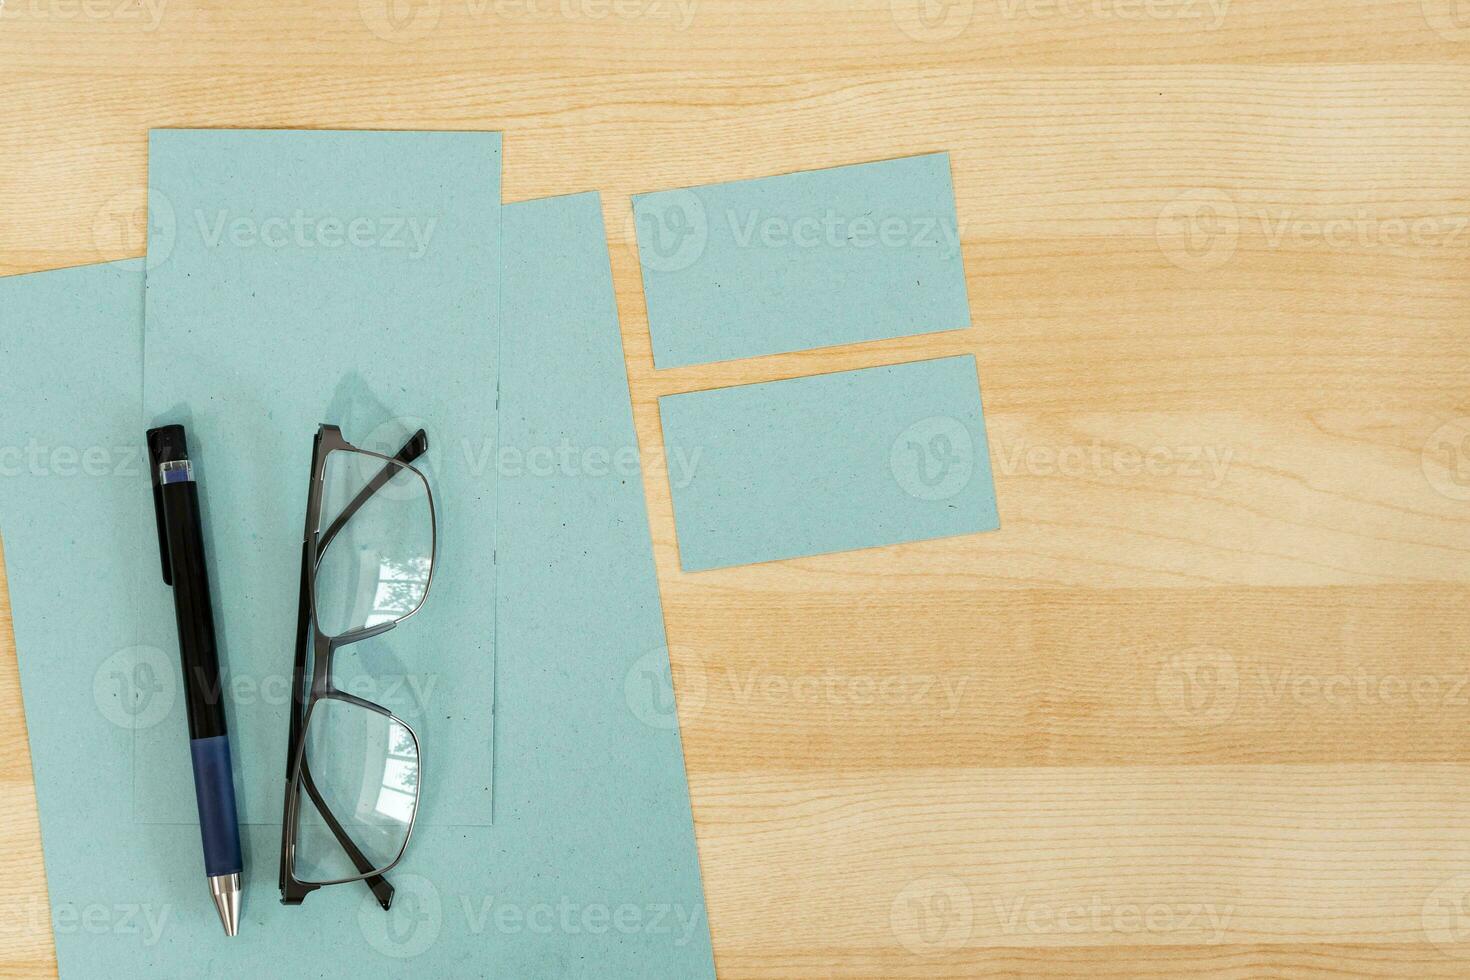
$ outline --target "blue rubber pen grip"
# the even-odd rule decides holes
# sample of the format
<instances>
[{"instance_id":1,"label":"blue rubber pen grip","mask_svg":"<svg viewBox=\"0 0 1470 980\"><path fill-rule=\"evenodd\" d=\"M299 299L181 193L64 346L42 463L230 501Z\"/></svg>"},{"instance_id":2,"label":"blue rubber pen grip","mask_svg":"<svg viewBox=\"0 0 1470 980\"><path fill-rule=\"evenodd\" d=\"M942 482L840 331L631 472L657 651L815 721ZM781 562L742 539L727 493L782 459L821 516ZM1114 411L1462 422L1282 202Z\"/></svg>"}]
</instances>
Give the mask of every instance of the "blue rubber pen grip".
<instances>
[{"instance_id":1,"label":"blue rubber pen grip","mask_svg":"<svg viewBox=\"0 0 1470 980\"><path fill-rule=\"evenodd\" d=\"M228 735L191 739L191 752L206 874L210 876L235 874L243 870Z\"/></svg>"}]
</instances>

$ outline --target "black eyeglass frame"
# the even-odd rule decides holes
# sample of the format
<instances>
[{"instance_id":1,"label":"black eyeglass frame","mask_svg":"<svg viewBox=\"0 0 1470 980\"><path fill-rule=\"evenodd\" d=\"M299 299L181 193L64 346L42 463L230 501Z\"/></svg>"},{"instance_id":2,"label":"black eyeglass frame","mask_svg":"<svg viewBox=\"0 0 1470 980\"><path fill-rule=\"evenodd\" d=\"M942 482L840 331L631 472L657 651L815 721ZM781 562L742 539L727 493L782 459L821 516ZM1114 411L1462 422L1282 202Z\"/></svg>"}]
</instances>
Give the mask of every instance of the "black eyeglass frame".
<instances>
[{"instance_id":1,"label":"black eyeglass frame","mask_svg":"<svg viewBox=\"0 0 1470 980\"><path fill-rule=\"evenodd\" d=\"M400 852L386 866L378 867L362 853L315 787L305 755L305 733L312 713L323 700L335 699L385 716L408 732L419 760L419 793L422 787L421 745L412 727L385 707L333 687L331 661L338 650L389 631L421 609L432 585L437 547L436 511L428 479L411 463L428 450L428 434L420 428L393 457L361 449L347 442L337 426L322 424L314 439L309 494L303 539L298 617L289 732L279 880L282 904L299 906L314 889L363 880L384 910L390 909L395 889L383 875L399 863L407 849L417 815L417 797ZM341 529L377 491L406 469L421 481L428 498L431 529L429 575L423 595L415 609L388 622L355 629L334 637L322 633L315 612L316 573L322 557ZM294 861L303 791L360 874L325 882L305 882L296 877ZM366 484L323 533L320 528L326 461L335 450L381 460L384 467ZM306 677L308 650L311 655L311 678Z\"/></svg>"}]
</instances>

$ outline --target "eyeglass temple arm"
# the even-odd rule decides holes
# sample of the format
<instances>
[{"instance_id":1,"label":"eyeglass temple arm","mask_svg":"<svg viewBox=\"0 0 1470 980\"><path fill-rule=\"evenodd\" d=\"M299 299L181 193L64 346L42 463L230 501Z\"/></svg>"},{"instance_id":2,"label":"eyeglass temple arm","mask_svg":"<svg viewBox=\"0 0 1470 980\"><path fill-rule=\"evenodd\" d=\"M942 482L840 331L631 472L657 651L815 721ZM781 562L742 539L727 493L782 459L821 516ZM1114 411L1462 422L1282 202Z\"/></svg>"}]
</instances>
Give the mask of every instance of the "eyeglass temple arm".
<instances>
[{"instance_id":1,"label":"eyeglass temple arm","mask_svg":"<svg viewBox=\"0 0 1470 980\"><path fill-rule=\"evenodd\" d=\"M361 489L357 495L342 511L319 540L317 556L323 554L333 539L362 506L398 472L399 468L391 463L384 463L383 468ZM428 438L425 430L419 429L404 445L393 458L399 463L410 464L427 450Z\"/></svg>"},{"instance_id":2,"label":"eyeglass temple arm","mask_svg":"<svg viewBox=\"0 0 1470 980\"><path fill-rule=\"evenodd\" d=\"M320 815L360 873L365 874L373 869L374 865L361 851L332 813L311 778L308 762L302 755L301 783ZM363 880L370 887L384 911L390 909L395 889L382 875L371 875Z\"/></svg>"},{"instance_id":3,"label":"eyeglass temple arm","mask_svg":"<svg viewBox=\"0 0 1470 980\"><path fill-rule=\"evenodd\" d=\"M304 787L313 804L359 872L365 874L374 868L346 833L328 807L311 779L306 760L303 755L301 777L295 792ZM309 609L307 551L309 544L304 547L298 632L297 665L294 689L301 691L304 685L305 644L309 642ZM288 744L288 773L295 760L297 744L302 736L303 719L299 700L293 697ZM384 910L390 909L395 887L381 875L370 875L363 880ZM281 856L280 881L283 896L287 890L288 862L284 845ZM290 786L288 782L285 819L290 820L293 812Z\"/></svg>"}]
</instances>

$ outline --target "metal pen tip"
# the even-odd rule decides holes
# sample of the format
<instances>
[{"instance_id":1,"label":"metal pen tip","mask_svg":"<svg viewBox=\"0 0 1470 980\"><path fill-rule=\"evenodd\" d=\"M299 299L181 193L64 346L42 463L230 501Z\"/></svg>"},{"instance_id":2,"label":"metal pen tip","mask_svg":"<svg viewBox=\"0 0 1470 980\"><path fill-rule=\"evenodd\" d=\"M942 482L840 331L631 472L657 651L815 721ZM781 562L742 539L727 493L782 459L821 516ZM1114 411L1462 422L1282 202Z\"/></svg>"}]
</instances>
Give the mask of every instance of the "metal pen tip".
<instances>
[{"instance_id":1,"label":"metal pen tip","mask_svg":"<svg viewBox=\"0 0 1470 980\"><path fill-rule=\"evenodd\" d=\"M226 935L232 937L237 935L241 900L240 874L210 876L208 878L211 895L217 910Z\"/></svg>"}]
</instances>

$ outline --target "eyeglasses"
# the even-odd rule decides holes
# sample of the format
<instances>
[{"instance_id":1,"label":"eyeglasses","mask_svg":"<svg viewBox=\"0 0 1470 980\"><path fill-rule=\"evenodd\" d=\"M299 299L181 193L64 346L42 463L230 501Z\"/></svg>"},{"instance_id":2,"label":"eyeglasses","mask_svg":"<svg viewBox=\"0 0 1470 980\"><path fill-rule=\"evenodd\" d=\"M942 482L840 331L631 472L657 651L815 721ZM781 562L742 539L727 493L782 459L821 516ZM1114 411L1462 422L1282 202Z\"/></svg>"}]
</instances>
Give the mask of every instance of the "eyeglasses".
<instances>
[{"instance_id":1,"label":"eyeglasses","mask_svg":"<svg viewBox=\"0 0 1470 980\"><path fill-rule=\"evenodd\" d=\"M421 429L392 457L361 450L346 442L337 426L321 425L315 437L303 545L280 864L281 902L294 906L319 887L364 880L384 910L390 909L394 888L383 876L401 860L412 832L420 793L420 743L414 730L388 709L335 687L332 660L343 648L389 631L422 608L433 576L436 530L433 498L426 478L411 463L427 450L427 434Z\"/></svg>"}]
</instances>

